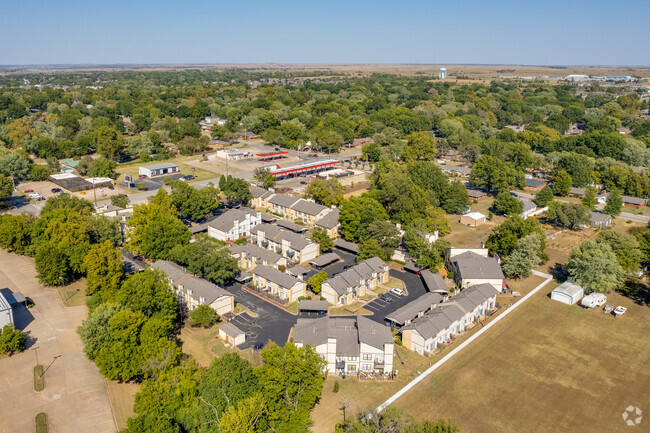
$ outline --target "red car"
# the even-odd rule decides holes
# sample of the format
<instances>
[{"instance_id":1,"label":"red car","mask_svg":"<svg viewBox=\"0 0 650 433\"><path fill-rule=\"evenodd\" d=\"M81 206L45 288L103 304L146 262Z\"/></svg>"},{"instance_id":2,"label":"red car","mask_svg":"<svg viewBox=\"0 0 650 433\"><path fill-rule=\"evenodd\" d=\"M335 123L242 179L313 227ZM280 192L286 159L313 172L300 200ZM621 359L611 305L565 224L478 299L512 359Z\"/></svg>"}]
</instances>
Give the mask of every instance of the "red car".
<instances>
[{"instance_id":1,"label":"red car","mask_svg":"<svg viewBox=\"0 0 650 433\"><path fill-rule=\"evenodd\" d=\"M315 157L314 158L319 156L316 154L312 154L311 157Z\"/></svg>"},{"instance_id":2,"label":"red car","mask_svg":"<svg viewBox=\"0 0 650 433\"><path fill-rule=\"evenodd\" d=\"M34 191L33 189L29 189L24 191L26 193L33 193Z\"/></svg>"}]
</instances>

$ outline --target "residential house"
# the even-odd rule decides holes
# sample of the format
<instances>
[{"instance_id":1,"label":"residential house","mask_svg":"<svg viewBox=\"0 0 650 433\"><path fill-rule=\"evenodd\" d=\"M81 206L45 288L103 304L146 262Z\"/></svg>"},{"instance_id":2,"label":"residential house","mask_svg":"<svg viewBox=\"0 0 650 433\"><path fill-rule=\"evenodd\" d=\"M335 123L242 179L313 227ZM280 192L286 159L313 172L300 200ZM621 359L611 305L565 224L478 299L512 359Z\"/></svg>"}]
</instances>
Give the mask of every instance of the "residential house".
<instances>
[{"instance_id":1,"label":"residential house","mask_svg":"<svg viewBox=\"0 0 650 433\"><path fill-rule=\"evenodd\" d=\"M172 262L164 260L158 260L151 267L162 272L166 275L172 289L180 304L190 311L194 310L200 305L207 305L214 309L220 316L234 311L234 296L224 289L201 278L196 277L180 266Z\"/></svg>"},{"instance_id":2,"label":"residential house","mask_svg":"<svg viewBox=\"0 0 650 433\"><path fill-rule=\"evenodd\" d=\"M359 147L365 144L375 143L374 142L374 138L370 137L365 137L363 138L357 138L353 140L352 146L355 147Z\"/></svg>"},{"instance_id":3,"label":"residential house","mask_svg":"<svg viewBox=\"0 0 650 433\"><path fill-rule=\"evenodd\" d=\"M488 257L488 251L486 248L476 249L469 249L451 248L446 251L448 266L453 270L455 283L458 287L465 288L471 286L485 283L490 284L500 293L505 285L505 278L497 259L493 257Z\"/></svg>"},{"instance_id":4,"label":"residential house","mask_svg":"<svg viewBox=\"0 0 650 433\"><path fill-rule=\"evenodd\" d=\"M317 257L320 254L319 245L308 238L302 235L284 230L282 230L276 226L268 224L260 224L251 229L251 241L252 243L280 254L294 262L302 263L307 262Z\"/></svg>"},{"instance_id":5,"label":"residential house","mask_svg":"<svg viewBox=\"0 0 650 433\"><path fill-rule=\"evenodd\" d=\"M569 195L575 196L578 197L584 197L586 194L587 189L585 188L570 187Z\"/></svg>"},{"instance_id":6,"label":"residential house","mask_svg":"<svg viewBox=\"0 0 650 433\"><path fill-rule=\"evenodd\" d=\"M532 178L526 178L525 181L525 190L536 191L538 191L544 188L547 184L547 182L545 181L540 180Z\"/></svg>"},{"instance_id":7,"label":"residential house","mask_svg":"<svg viewBox=\"0 0 650 433\"><path fill-rule=\"evenodd\" d=\"M240 245L232 244L229 248L233 257L237 258L239 267L245 270L250 270L254 268L258 265L262 265L272 267L278 269L279 266L287 266L287 259L284 257L274 252L256 245L248 243Z\"/></svg>"},{"instance_id":8,"label":"residential house","mask_svg":"<svg viewBox=\"0 0 650 433\"><path fill-rule=\"evenodd\" d=\"M450 174L459 176L464 177L469 177L471 173L471 168L467 167L448 165L442 168L442 172L446 174Z\"/></svg>"},{"instance_id":9,"label":"residential house","mask_svg":"<svg viewBox=\"0 0 650 433\"><path fill-rule=\"evenodd\" d=\"M330 238L337 238L340 226L339 220L340 210L338 209L333 209L315 222L315 227L320 227L326 230L327 233Z\"/></svg>"},{"instance_id":10,"label":"residential house","mask_svg":"<svg viewBox=\"0 0 650 433\"><path fill-rule=\"evenodd\" d=\"M262 224L261 212L245 207L240 209L230 209L218 217L207 224L208 228L208 235L222 241L233 241L243 237L250 236L250 230L257 225Z\"/></svg>"},{"instance_id":11,"label":"residential house","mask_svg":"<svg viewBox=\"0 0 650 433\"><path fill-rule=\"evenodd\" d=\"M258 265L252 270L253 278L253 283L257 288L276 296L282 301L291 302L297 301L299 297L306 297L306 283L295 277L274 268L262 265Z\"/></svg>"},{"instance_id":12,"label":"residential house","mask_svg":"<svg viewBox=\"0 0 650 433\"><path fill-rule=\"evenodd\" d=\"M326 361L326 370L328 374L346 375L350 376L372 372L377 373L393 373L394 342L389 328L362 316L351 317L324 317L313 319L298 319L295 329L294 338L294 344L299 347L310 345Z\"/></svg>"},{"instance_id":13,"label":"residential house","mask_svg":"<svg viewBox=\"0 0 650 433\"><path fill-rule=\"evenodd\" d=\"M646 200L647 199L628 196L621 196L623 203L624 206L639 208L646 206Z\"/></svg>"},{"instance_id":14,"label":"residential house","mask_svg":"<svg viewBox=\"0 0 650 433\"><path fill-rule=\"evenodd\" d=\"M281 194L274 194L267 199L268 207L269 211L276 214L280 215L286 218L291 218L291 206L299 200L289 195Z\"/></svg>"},{"instance_id":15,"label":"residential house","mask_svg":"<svg viewBox=\"0 0 650 433\"><path fill-rule=\"evenodd\" d=\"M445 302L435 305L432 309L416 318L401 329L403 346L422 355L429 354L448 341L455 335L466 330L475 322L483 317L496 306L496 296L499 292L490 284L479 284L467 288Z\"/></svg>"},{"instance_id":16,"label":"residential house","mask_svg":"<svg viewBox=\"0 0 650 433\"><path fill-rule=\"evenodd\" d=\"M387 264L377 257L373 257L357 264L352 267L347 269L322 283L321 288L321 296L325 298L329 303L336 306L350 304L357 298L365 295L367 291L376 288L378 284L387 283L389 276L389 269Z\"/></svg>"},{"instance_id":17,"label":"residential house","mask_svg":"<svg viewBox=\"0 0 650 433\"><path fill-rule=\"evenodd\" d=\"M487 196L488 195L484 192L479 190L472 189L468 189L468 194L470 201L474 202L478 202L484 200Z\"/></svg>"},{"instance_id":18,"label":"residential house","mask_svg":"<svg viewBox=\"0 0 650 433\"><path fill-rule=\"evenodd\" d=\"M517 198L523 205L522 212L518 215L524 219L526 219L533 214L534 214L537 209L536 205L533 201L521 198Z\"/></svg>"},{"instance_id":19,"label":"residential house","mask_svg":"<svg viewBox=\"0 0 650 433\"><path fill-rule=\"evenodd\" d=\"M606 228L610 226L612 221L612 216L601 212L594 211L590 211L590 226L594 228Z\"/></svg>"}]
</instances>

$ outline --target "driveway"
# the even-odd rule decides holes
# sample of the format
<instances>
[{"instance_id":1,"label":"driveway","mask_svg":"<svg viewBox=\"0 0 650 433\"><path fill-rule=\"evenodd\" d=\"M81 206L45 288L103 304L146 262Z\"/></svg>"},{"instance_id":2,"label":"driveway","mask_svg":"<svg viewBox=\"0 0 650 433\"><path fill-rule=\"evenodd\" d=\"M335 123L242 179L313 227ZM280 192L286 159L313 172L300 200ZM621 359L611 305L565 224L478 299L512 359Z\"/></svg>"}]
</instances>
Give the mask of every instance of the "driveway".
<instances>
[{"instance_id":1,"label":"driveway","mask_svg":"<svg viewBox=\"0 0 650 433\"><path fill-rule=\"evenodd\" d=\"M258 317L249 316L246 312L235 317L232 322L248 335L245 343L238 348L245 349L253 346L255 342L259 342L266 343L270 340L282 347L287 342L291 328L295 325L297 318L298 317L243 289L240 283L235 283L231 285L223 287L228 291L234 295L236 302L241 304L255 313Z\"/></svg>"},{"instance_id":2,"label":"driveway","mask_svg":"<svg viewBox=\"0 0 650 433\"><path fill-rule=\"evenodd\" d=\"M393 300L389 302L377 298L363 307L374 314L366 317L370 319L383 324L385 317L399 308L418 298L427 292L423 284L419 275L408 272L403 272L392 269L389 269L389 276L402 280L405 284L408 295L398 296L388 292L388 296Z\"/></svg>"},{"instance_id":3,"label":"driveway","mask_svg":"<svg viewBox=\"0 0 650 433\"><path fill-rule=\"evenodd\" d=\"M55 290L43 288L34 277L36 273L31 259L0 250L0 288L22 293L34 301L35 306L28 311L15 308L17 325L29 334L28 349L24 352L0 360L0 433L29 432L34 431L34 417L41 412L47 413L49 431L53 433L62 432L113 432L117 430L114 420L106 385L96 366L84 356L80 339L75 330L87 316L86 306L65 308ZM37 358L44 367L49 367L45 373L46 388L37 394L33 389L33 369Z\"/></svg>"}]
</instances>

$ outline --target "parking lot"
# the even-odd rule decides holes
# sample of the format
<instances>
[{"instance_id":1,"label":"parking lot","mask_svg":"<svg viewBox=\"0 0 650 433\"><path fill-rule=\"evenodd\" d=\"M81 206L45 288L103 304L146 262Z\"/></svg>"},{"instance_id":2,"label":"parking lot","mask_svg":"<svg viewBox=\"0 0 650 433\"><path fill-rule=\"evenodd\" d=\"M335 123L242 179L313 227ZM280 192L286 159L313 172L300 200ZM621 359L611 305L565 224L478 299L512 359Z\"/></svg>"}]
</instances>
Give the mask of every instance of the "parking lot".
<instances>
[{"instance_id":1,"label":"parking lot","mask_svg":"<svg viewBox=\"0 0 650 433\"><path fill-rule=\"evenodd\" d=\"M340 261L336 262L319 269L314 266L308 271L306 278L307 280L316 274L322 271L326 272L330 278L334 277L335 275L356 264L357 256L353 254L344 252L336 248L331 251L342 257Z\"/></svg>"},{"instance_id":2,"label":"parking lot","mask_svg":"<svg viewBox=\"0 0 650 433\"><path fill-rule=\"evenodd\" d=\"M408 272L401 272L390 268L389 276L400 279L405 283L406 291L405 295L399 296L389 292L387 296L391 297L391 301L386 301L378 298L365 305L364 308L372 312L374 314L366 317L379 323L383 323L386 316L401 307L425 294L426 290L419 275Z\"/></svg>"}]
</instances>

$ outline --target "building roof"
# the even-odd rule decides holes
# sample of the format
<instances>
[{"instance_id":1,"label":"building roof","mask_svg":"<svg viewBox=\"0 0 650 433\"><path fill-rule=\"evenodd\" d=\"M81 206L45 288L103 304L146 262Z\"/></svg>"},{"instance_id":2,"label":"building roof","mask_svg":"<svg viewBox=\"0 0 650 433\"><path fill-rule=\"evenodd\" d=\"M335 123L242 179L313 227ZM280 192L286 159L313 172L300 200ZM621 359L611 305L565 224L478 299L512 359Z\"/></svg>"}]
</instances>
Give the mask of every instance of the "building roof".
<instances>
[{"instance_id":1,"label":"building roof","mask_svg":"<svg viewBox=\"0 0 650 433\"><path fill-rule=\"evenodd\" d=\"M282 256L270 250L266 249L254 244L247 243L240 245L233 244L228 247L233 255L243 255L249 258L253 258L258 259L265 262L274 264L282 260L284 258Z\"/></svg>"},{"instance_id":2,"label":"building roof","mask_svg":"<svg viewBox=\"0 0 650 433\"><path fill-rule=\"evenodd\" d=\"M590 211L590 222L595 223L604 223L610 221L612 217L610 215L600 212L594 211Z\"/></svg>"},{"instance_id":3,"label":"building roof","mask_svg":"<svg viewBox=\"0 0 650 433\"><path fill-rule=\"evenodd\" d=\"M315 202L303 199L300 199L290 207L295 211L307 214L308 215L315 216L319 214L324 210L328 209L328 207L315 203Z\"/></svg>"},{"instance_id":4,"label":"building roof","mask_svg":"<svg viewBox=\"0 0 650 433\"><path fill-rule=\"evenodd\" d=\"M126 273L133 273L143 271L145 268L146 264L143 260L138 259L131 253L125 250L122 250L123 262L123 267Z\"/></svg>"},{"instance_id":5,"label":"building roof","mask_svg":"<svg viewBox=\"0 0 650 433\"><path fill-rule=\"evenodd\" d=\"M11 309L12 307L2 293L0 291L0 311L12 310Z\"/></svg>"},{"instance_id":6,"label":"building roof","mask_svg":"<svg viewBox=\"0 0 650 433\"><path fill-rule=\"evenodd\" d=\"M420 271L420 275L425 285L430 292L437 292L450 293L442 277L438 272L434 273L428 269L423 269L425 270Z\"/></svg>"},{"instance_id":7,"label":"building roof","mask_svg":"<svg viewBox=\"0 0 650 433\"><path fill-rule=\"evenodd\" d=\"M467 288L463 290L458 294L450 298L449 302L456 302L465 312L469 312L473 311L487 300L497 295L498 291L490 284L479 284Z\"/></svg>"},{"instance_id":8,"label":"building roof","mask_svg":"<svg viewBox=\"0 0 650 433\"><path fill-rule=\"evenodd\" d=\"M233 228L236 221L242 222L245 221L247 216L254 217L259 215L261 220L260 212L254 210L246 207L243 207L239 209L234 208L230 209L211 221L207 223L208 226L222 232L227 232Z\"/></svg>"},{"instance_id":9,"label":"building roof","mask_svg":"<svg viewBox=\"0 0 650 433\"><path fill-rule=\"evenodd\" d=\"M468 251L458 255L454 256L451 260L455 265L461 278L464 279L472 278L489 279L503 279L505 278L500 266L495 258L491 257L484 257L472 251Z\"/></svg>"},{"instance_id":10,"label":"building roof","mask_svg":"<svg viewBox=\"0 0 650 433\"><path fill-rule=\"evenodd\" d=\"M223 331L227 335L234 338L241 335L245 335L245 332L238 328L238 327L231 323L226 323L222 325L221 324L220 331Z\"/></svg>"},{"instance_id":11,"label":"building roof","mask_svg":"<svg viewBox=\"0 0 650 433\"><path fill-rule=\"evenodd\" d=\"M316 221L315 225L327 229L332 229L336 227L339 223L340 209L334 209L333 210L324 215L323 217Z\"/></svg>"},{"instance_id":12,"label":"building roof","mask_svg":"<svg viewBox=\"0 0 650 433\"><path fill-rule=\"evenodd\" d=\"M538 187L546 185L547 183L546 181L530 178L525 178L526 187L533 188L538 188Z\"/></svg>"},{"instance_id":13,"label":"building roof","mask_svg":"<svg viewBox=\"0 0 650 433\"><path fill-rule=\"evenodd\" d=\"M291 275L298 277L302 276L308 273L307 269L305 267L299 266L296 266L289 268L285 271Z\"/></svg>"},{"instance_id":14,"label":"building roof","mask_svg":"<svg viewBox=\"0 0 650 433\"><path fill-rule=\"evenodd\" d=\"M299 303L299 311L328 311L328 305L327 301L315 300L300 300Z\"/></svg>"},{"instance_id":15,"label":"building roof","mask_svg":"<svg viewBox=\"0 0 650 433\"><path fill-rule=\"evenodd\" d=\"M168 278L172 280L174 284L189 273L182 267L170 261L164 260L158 260L152 264L151 268L161 271L166 274Z\"/></svg>"},{"instance_id":16,"label":"building roof","mask_svg":"<svg viewBox=\"0 0 650 433\"><path fill-rule=\"evenodd\" d=\"M624 203L632 204L641 206L645 204L646 200L646 199L628 196L621 196L622 199Z\"/></svg>"},{"instance_id":17,"label":"building roof","mask_svg":"<svg viewBox=\"0 0 650 433\"><path fill-rule=\"evenodd\" d=\"M310 345L314 347L327 343L329 337L336 339L336 354L340 356L359 356L361 343L383 350L385 345L393 343L392 335L388 327L361 316L353 316L351 317L325 317L314 319L298 319L294 335L294 341Z\"/></svg>"},{"instance_id":18,"label":"building roof","mask_svg":"<svg viewBox=\"0 0 650 433\"><path fill-rule=\"evenodd\" d=\"M575 195L582 196L586 194L586 188L583 188L571 187L569 193L573 195Z\"/></svg>"},{"instance_id":19,"label":"building roof","mask_svg":"<svg viewBox=\"0 0 650 433\"><path fill-rule=\"evenodd\" d=\"M487 217L483 214L479 212L471 212L464 215L463 216L463 217L467 217L476 221Z\"/></svg>"},{"instance_id":20,"label":"building roof","mask_svg":"<svg viewBox=\"0 0 650 433\"><path fill-rule=\"evenodd\" d=\"M289 195L283 194L274 194L268 198L269 203L279 206L289 208L299 200Z\"/></svg>"},{"instance_id":21,"label":"building roof","mask_svg":"<svg viewBox=\"0 0 650 433\"><path fill-rule=\"evenodd\" d=\"M526 199L520 198L517 199L523 204L522 214L536 209L536 204L532 201Z\"/></svg>"},{"instance_id":22,"label":"building roof","mask_svg":"<svg viewBox=\"0 0 650 433\"><path fill-rule=\"evenodd\" d=\"M584 289L582 287L572 283L568 281L566 281L552 291L552 293L561 293L566 295L572 298L580 295L584 293Z\"/></svg>"},{"instance_id":23,"label":"building roof","mask_svg":"<svg viewBox=\"0 0 650 433\"><path fill-rule=\"evenodd\" d=\"M228 291L208 281L193 275L188 272L183 268L175 263L164 260L157 260L151 267L163 272L172 280L174 285L182 291L188 294L194 299L205 305L209 305L216 300L224 296L233 296Z\"/></svg>"},{"instance_id":24,"label":"building roof","mask_svg":"<svg viewBox=\"0 0 650 433\"><path fill-rule=\"evenodd\" d=\"M335 247L358 254L359 252L359 246L356 244L352 242L347 241L343 239L336 239L334 242Z\"/></svg>"},{"instance_id":25,"label":"building roof","mask_svg":"<svg viewBox=\"0 0 650 433\"><path fill-rule=\"evenodd\" d=\"M372 279L375 275L385 270L387 266L382 260L376 257L373 257L357 264L332 277L325 281L338 295L342 295L348 292L348 289L354 287L361 285L362 280Z\"/></svg>"},{"instance_id":26,"label":"building roof","mask_svg":"<svg viewBox=\"0 0 650 433\"><path fill-rule=\"evenodd\" d=\"M386 316L387 319L399 324L403 324L407 321L416 318L419 314L427 311L435 304L441 303L444 299L443 296L437 293L431 293L429 292L403 306Z\"/></svg>"},{"instance_id":27,"label":"building roof","mask_svg":"<svg viewBox=\"0 0 650 433\"><path fill-rule=\"evenodd\" d=\"M306 227L283 219L278 219L276 224L281 227L296 233L303 233L307 231Z\"/></svg>"},{"instance_id":28,"label":"building roof","mask_svg":"<svg viewBox=\"0 0 650 433\"><path fill-rule=\"evenodd\" d=\"M428 339L434 337L446 329L452 324L464 316L465 314L459 306L455 304L446 304L444 303L429 311L423 316L416 319L411 323L403 328L405 330L412 329L418 332L423 338Z\"/></svg>"},{"instance_id":29,"label":"building roof","mask_svg":"<svg viewBox=\"0 0 650 433\"><path fill-rule=\"evenodd\" d=\"M164 162L160 163L143 166L142 167L150 170L154 170L168 168L175 168L179 167L176 164L168 162Z\"/></svg>"},{"instance_id":30,"label":"building roof","mask_svg":"<svg viewBox=\"0 0 650 433\"><path fill-rule=\"evenodd\" d=\"M458 173L464 175L470 175L472 169L468 167L456 166L446 166L442 168L442 172L445 173L451 173L453 172Z\"/></svg>"},{"instance_id":31,"label":"building roof","mask_svg":"<svg viewBox=\"0 0 650 433\"><path fill-rule=\"evenodd\" d=\"M254 185L249 186L249 190L253 198L257 198L262 197L264 198L268 197L273 194L273 193L264 188Z\"/></svg>"},{"instance_id":32,"label":"building roof","mask_svg":"<svg viewBox=\"0 0 650 433\"><path fill-rule=\"evenodd\" d=\"M485 197L486 195L486 193L482 191L473 189L468 189L468 196L472 198L478 198Z\"/></svg>"},{"instance_id":33,"label":"building roof","mask_svg":"<svg viewBox=\"0 0 650 433\"><path fill-rule=\"evenodd\" d=\"M300 281L295 277L278 270L277 269L262 265L257 265L251 272L255 275L263 278L278 285L280 287L289 289L293 287L293 286Z\"/></svg>"},{"instance_id":34,"label":"building roof","mask_svg":"<svg viewBox=\"0 0 650 433\"><path fill-rule=\"evenodd\" d=\"M282 243L283 239L289 243L292 248L299 251L304 249L309 245L313 243L310 239L300 234L295 233L280 229L276 226L269 224L259 224L251 229L251 234L257 234L260 232L264 232L265 238L277 243Z\"/></svg>"},{"instance_id":35,"label":"building roof","mask_svg":"<svg viewBox=\"0 0 650 433\"><path fill-rule=\"evenodd\" d=\"M323 267L328 265L341 259L341 258L338 254L331 252L322 255L310 261L310 263L314 265L319 267Z\"/></svg>"}]
</instances>

